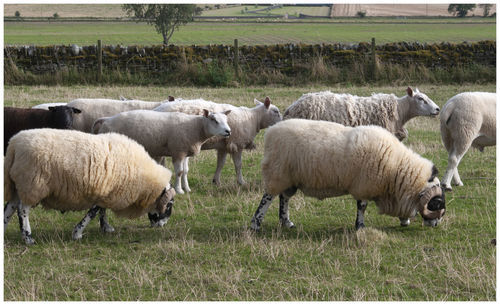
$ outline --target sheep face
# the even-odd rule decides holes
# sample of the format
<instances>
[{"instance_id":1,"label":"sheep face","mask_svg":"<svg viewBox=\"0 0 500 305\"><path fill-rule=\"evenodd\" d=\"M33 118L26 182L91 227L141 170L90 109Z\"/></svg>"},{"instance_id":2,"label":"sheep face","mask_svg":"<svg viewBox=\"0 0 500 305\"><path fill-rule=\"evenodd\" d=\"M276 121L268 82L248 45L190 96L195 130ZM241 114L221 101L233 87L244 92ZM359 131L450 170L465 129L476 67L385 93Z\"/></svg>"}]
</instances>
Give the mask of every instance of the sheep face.
<instances>
[{"instance_id":1,"label":"sheep face","mask_svg":"<svg viewBox=\"0 0 500 305\"><path fill-rule=\"evenodd\" d=\"M71 129L73 124L73 115L81 113L81 110L73 107L65 106L53 106L48 108L52 115L54 126L50 126L57 129Z\"/></svg>"},{"instance_id":2,"label":"sheep face","mask_svg":"<svg viewBox=\"0 0 500 305\"><path fill-rule=\"evenodd\" d=\"M205 127L205 131L209 134L214 136L218 136L229 137L231 133L231 129L227 122L227 116L232 110L228 110L224 112L217 113L213 113L203 108L204 113L204 117L208 119Z\"/></svg>"},{"instance_id":3,"label":"sheep face","mask_svg":"<svg viewBox=\"0 0 500 305\"><path fill-rule=\"evenodd\" d=\"M430 184L424 191L420 193L420 200L422 208L420 212L421 215L424 220L424 225L434 227L438 225L441 221L445 213L445 192L441 187L437 178L435 178L427 184Z\"/></svg>"},{"instance_id":4,"label":"sheep face","mask_svg":"<svg viewBox=\"0 0 500 305\"><path fill-rule=\"evenodd\" d=\"M155 203L155 207L154 211L148 213L148 217L150 221L152 227L161 227L166 224L168 220L171 215L174 201L174 197L176 193L174 189L168 186L164 189L162 193Z\"/></svg>"},{"instance_id":5,"label":"sheep face","mask_svg":"<svg viewBox=\"0 0 500 305\"><path fill-rule=\"evenodd\" d=\"M421 116L435 116L439 114L440 110L439 106L438 106L425 94L420 92L417 87L414 92L409 86L407 89L407 94L410 99L411 103L411 107L414 108L414 114Z\"/></svg>"},{"instance_id":6,"label":"sheep face","mask_svg":"<svg viewBox=\"0 0 500 305\"><path fill-rule=\"evenodd\" d=\"M279 110L276 106L272 105L269 97L266 97L264 103L261 102L256 99L254 99L254 101L257 106L261 106L264 110L264 114L261 118L260 129L263 129L271 126L281 121L282 120L282 116Z\"/></svg>"}]
</instances>

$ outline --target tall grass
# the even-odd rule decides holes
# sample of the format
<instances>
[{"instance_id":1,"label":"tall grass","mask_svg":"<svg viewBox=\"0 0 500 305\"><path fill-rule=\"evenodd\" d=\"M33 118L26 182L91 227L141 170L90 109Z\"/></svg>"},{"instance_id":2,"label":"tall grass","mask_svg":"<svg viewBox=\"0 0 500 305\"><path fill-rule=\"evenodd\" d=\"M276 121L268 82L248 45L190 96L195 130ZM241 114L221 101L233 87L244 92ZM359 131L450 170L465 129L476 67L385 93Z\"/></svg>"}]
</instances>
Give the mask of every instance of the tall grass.
<instances>
[{"instance_id":1,"label":"tall grass","mask_svg":"<svg viewBox=\"0 0 500 305\"><path fill-rule=\"evenodd\" d=\"M71 67L51 73L37 74L20 70L9 57L5 60L4 79L6 85L71 85L75 84L124 85L163 85L217 87L227 87L257 85L276 85L299 86L306 84L343 84L364 85L369 83L378 85L416 83L458 84L465 83L487 83L496 81L496 68L479 64L465 65L459 65L447 68L429 68L419 64L397 64L377 62L377 70L375 74L370 60L361 60L346 66L338 67L326 62L322 56L316 56L304 63L295 63L292 67L280 70L269 68L263 64L257 67L241 66L237 77L231 63L214 60L208 63L188 63L182 60L171 71L163 73L153 72L134 72L116 69L105 70L101 78L98 78L97 72L93 70L81 70Z\"/></svg>"}]
</instances>

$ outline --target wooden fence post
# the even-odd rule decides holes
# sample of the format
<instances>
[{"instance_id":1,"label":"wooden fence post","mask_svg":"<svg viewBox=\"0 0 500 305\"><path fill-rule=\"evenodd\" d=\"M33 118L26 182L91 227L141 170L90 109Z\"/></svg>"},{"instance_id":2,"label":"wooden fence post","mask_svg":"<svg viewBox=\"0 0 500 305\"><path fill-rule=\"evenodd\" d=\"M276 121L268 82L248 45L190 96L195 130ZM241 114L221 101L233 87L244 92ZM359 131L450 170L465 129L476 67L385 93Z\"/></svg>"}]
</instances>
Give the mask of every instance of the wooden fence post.
<instances>
[{"instance_id":1,"label":"wooden fence post","mask_svg":"<svg viewBox=\"0 0 500 305\"><path fill-rule=\"evenodd\" d=\"M377 69L377 64L376 53L376 49L375 38L372 38L371 49L371 55L372 73L372 77L374 81L375 79L376 81L378 72Z\"/></svg>"},{"instance_id":2,"label":"wooden fence post","mask_svg":"<svg viewBox=\"0 0 500 305\"><path fill-rule=\"evenodd\" d=\"M97 49L98 73L98 80L100 81L102 78L102 44L101 40L98 40L97 43Z\"/></svg>"},{"instance_id":3,"label":"wooden fence post","mask_svg":"<svg viewBox=\"0 0 500 305\"><path fill-rule=\"evenodd\" d=\"M234 66L236 78L240 79L239 78L239 54L238 39L234 39Z\"/></svg>"}]
</instances>

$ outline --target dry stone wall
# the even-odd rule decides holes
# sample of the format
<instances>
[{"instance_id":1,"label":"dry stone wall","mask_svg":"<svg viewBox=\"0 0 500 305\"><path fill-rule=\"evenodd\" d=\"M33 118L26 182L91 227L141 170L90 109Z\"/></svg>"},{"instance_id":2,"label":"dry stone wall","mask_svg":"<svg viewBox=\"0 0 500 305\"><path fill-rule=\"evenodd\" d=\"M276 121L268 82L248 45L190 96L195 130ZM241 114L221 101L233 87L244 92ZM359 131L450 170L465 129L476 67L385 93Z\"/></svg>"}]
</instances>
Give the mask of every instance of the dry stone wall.
<instances>
[{"instance_id":1,"label":"dry stone wall","mask_svg":"<svg viewBox=\"0 0 500 305\"><path fill-rule=\"evenodd\" d=\"M178 65L183 63L204 65L213 62L234 64L235 48L231 45L183 46L166 46L162 45L152 46L133 46L109 45L103 47L103 68L134 72L168 73L175 70ZM263 68L278 69L282 72L293 71L295 65L308 63L319 56L323 57L325 63L340 67L345 67L357 62L371 60L371 44L367 43L351 44L338 44L318 44L314 45L292 44L244 46L239 46L239 65L242 70ZM376 52L379 62L406 65L419 64L428 67L452 67L457 65L478 64L492 66L496 66L496 41L483 41L472 43L467 42L456 44L449 43L431 44L414 42L410 43L404 42L376 45ZM75 67L79 70L97 69L97 49L96 45L80 47L76 45L64 46L5 46L4 51L4 59L11 58L18 68L38 74L53 72L71 67Z\"/></svg>"}]
</instances>

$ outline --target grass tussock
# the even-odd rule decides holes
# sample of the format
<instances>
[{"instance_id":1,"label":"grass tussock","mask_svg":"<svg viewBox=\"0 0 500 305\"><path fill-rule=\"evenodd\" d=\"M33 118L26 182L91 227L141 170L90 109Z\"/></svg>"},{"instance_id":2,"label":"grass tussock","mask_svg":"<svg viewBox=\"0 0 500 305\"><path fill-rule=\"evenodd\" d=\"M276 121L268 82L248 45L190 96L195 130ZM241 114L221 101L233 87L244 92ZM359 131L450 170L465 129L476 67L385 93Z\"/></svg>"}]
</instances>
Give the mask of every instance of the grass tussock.
<instances>
[{"instance_id":1,"label":"grass tussock","mask_svg":"<svg viewBox=\"0 0 500 305\"><path fill-rule=\"evenodd\" d=\"M164 73L154 72L137 72L117 69L105 70L101 77L93 70L79 70L74 67L69 67L49 73L36 74L18 69L10 57L6 60L4 72L5 85L72 85L77 84L88 85L161 85L216 87L233 87L257 85L278 85L295 86L307 84L340 84L365 85L369 83L379 85L393 84L400 85L407 83L427 83L444 84L481 83L496 82L496 72L495 67L474 64L465 66L459 65L449 68L431 68L418 64L401 64L383 63L377 60L375 67L370 60L364 59L345 66L340 67L327 63L323 56L315 56L306 62L296 63L286 69L273 69L263 65L257 67L239 66L237 75L231 63L214 60L207 63L192 63L182 60L168 72Z\"/></svg>"}]
</instances>

